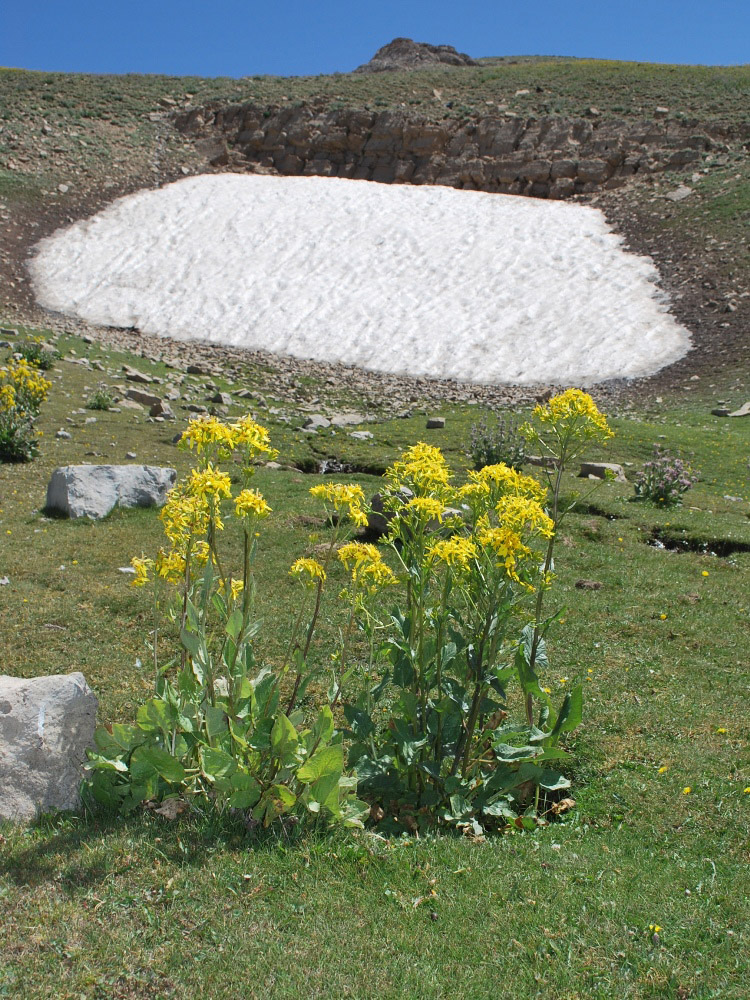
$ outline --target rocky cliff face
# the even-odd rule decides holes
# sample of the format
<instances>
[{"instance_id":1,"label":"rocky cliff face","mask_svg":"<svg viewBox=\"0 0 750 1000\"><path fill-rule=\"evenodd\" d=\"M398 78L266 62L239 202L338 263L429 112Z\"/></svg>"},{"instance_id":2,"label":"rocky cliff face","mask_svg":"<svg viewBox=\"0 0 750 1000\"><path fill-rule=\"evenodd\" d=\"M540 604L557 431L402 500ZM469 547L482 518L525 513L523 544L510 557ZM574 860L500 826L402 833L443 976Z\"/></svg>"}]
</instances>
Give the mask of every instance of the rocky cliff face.
<instances>
[{"instance_id":1,"label":"rocky cliff face","mask_svg":"<svg viewBox=\"0 0 750 1000\"><path fill-rule=\"evenodd\" d=\"M451 45L434 45L416 42L408 38L401 37L395 39L377 51L369 62L358 67L354 72L359 73L412 70L438 64L457 66L474 66L478 64L469 56L459 52Z\"/></svg>"},{"instance_id":2,"label":"rocky cliff face","mask_svg":"<svg viewBox=\"0 0 750 1000\"><path fill-rule=\"evenodd\" d=\"M620 121L595 117L571 119L552 117L488 116L480 120L435 122L398 112L327 108L308 105L293 107L211 104L175 115L173 122L179 130L197 140L212 165L275 172L284 175L319 175L363 179L389 183L437 184L477 190L561 199L618 186L630 177L698 165L703 153L723 148L732 137L715 128L689 120Z\"/></svg>"}]
</instances>

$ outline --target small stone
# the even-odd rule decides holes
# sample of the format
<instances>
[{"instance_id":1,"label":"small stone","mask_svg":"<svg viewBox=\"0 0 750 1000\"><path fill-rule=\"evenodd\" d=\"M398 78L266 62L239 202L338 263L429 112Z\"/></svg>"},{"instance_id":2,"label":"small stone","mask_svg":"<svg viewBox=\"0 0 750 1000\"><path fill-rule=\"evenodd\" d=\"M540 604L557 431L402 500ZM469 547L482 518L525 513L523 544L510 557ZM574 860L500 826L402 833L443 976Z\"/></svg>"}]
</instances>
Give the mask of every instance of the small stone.
<instances>
[{"instance_id":1,"label":"small stone","mask_svg":"<svg viewBox=\"0 0 750 1000\"><path fill-rule=\"evenodd\" d=\"M186 367L187 374L202 375L206 375L209 373L207 368L205 366L193 363L191 363Z\"/></svg>"},{"instance_id":2,"label":"small stone","mask_svg":"<svg viewBox=\"0 0 750 1000\"><path fill-rule=\"evenodd\" d=\"M627 482L624 470L621 465L613 463L607 463L587 462L580 465L579 478L594 478L603 479L614 478L615 481L622 482Z\"/></svg>"},{"instance_id":3,"label":"small stone","mask_svg":"<svg viewBox=\"0 0 750 1000\"><path fill-rule=\"evenodd\" d=\"M95 424L97 422L97 418L94 416L88 416L90 417L86 417L84 422L86 426L87 425Z\"/></svg>"},{"instance_id":4,"label":"small stone","mask_svg":"<svg viewBox=\"0 0 750 1000\"><path fill-rule=\"evenodd\" d=\"M320 429L326 429L331 426L331 422L324 416L320 414L314 414L305 418L302 427L303 430L310 431L316 431Z\"/></svg>"},{"instance_id":5,"label":"small stone","mask_svg":"<svg viewBox=\"0 0 750 1000\"><path fill-rule=\"evenodd\" d=\"M134 575L136 571L134 567L130 566L118 567L118 572L124 575Z\"/></svg>"},{"instance_id":6,"label":"small stone","mask_svg":"<svg viewBox=\"0 0 750 1000\"><path fill-rule=\"evenodd\" d=\"M665 197L672 202L679 202L687 198L693 193L693 189L684 185L680 185L675 189L667 193Z\"/></svg>"},{"instance_id":7,"label":"small stone","mask_svg":"<svg viewBox=\"0 0 750 1000\"><path fill-rule=\"evenodd\" d=\"M125 457L128 459L132 460L137 458L137 454L136 453L131 451L132 452L127 452Z\"/></svg>"},{"instance_id":8,"label":"small stone","mask_svg":"<svg viewBox=\"0 0 750 1000\"><path fill-rule=\"evenodd\" d=\"M69 190L69 185L68 185L64 183L60 183L57 188L58 192L64 194L68 192Z\"/></svg>"},{"instance_id":9,"label":"small stone","mask_svg":"<svg viewBox=\"0 0 750 1000\"><path fill-rule=\"evenodd\" d=\"M84 517L99 519L107 515L115 506L128 507L162 506L166 499L166 493L175 485L176 469L153 466L117 465L70 465L55 469L49 481L45 506L47 510L59 512L73 519Z\"/></svg>"},{"instance_id":10,"label":"small stone","mask_svg":"<svg viewBox=\"0 0 750 1000\"><path fill-rule=\"evenodd\" d=\"M204 406L197 404L190 404L186 407L188 411L193 413L204 414L208 412L208 409Z\"/></svg>"},{"instance_id":11,"label":"small stone","mask_svg":"<svg viewBox=\"0 0 750 1000\"><path fill-rule=\"evenodd\" d=\"M426 429L441 429L445 427L445 417L428 417L426 424Z\"/></svg>"},{"instance_id":12,"label":"small stone","mask_svg":"<svg viewBox=\"0 0 750 1000\"><path fill-rule=\"evenodd\" d=\"M666 117L669 113L669 108L665 106L657 106L654 111L654 116L657 118L662 118Z\"/></svg>"},{"instance_id":13,"label":"small stone","mask_svg":"<svg viewBox=\"0 0 750 1000\"><path fill-rule=\"evenodd\" d=\"M217 391L211 398L210 402L222 405L227 407L232 405L232 397L228 393Z\"/></svg>"},{"instance_id":14,"label":"small stone","mask_svg":"<svg viewBox=\"0 0 750 1000\"><path fill-rule=\"evenodd\" d=\"M729 409L725 407L716 407L711 410L711 414L718 417L729 417L730 413Z\"/></svg>"},{"instance_id":15,"label":"small stone","mask_svg":"<svg viewBox=\"0 0 750 1000\"><path fill-rule=\"evenodd\" d=\"M145 390L134 388L128 388L124 396L129 400L133 400L145 406L152 406L157 403L161 403L161 397Z\"/></svg>"},{"instance_id":16,"label":"small stone","mask_svg":"<svg viewBox=\"0 0 750 1000\"><path fill-rule=\"evenodd\" d=\"M738 410L728 413L729 417L741 417L750 415L750 400L741 406Z\"/></svg>"},{"instance_id":17,"label":"small stone","mask_svg":"<svg viewBox=\"0 0 750 1000\"><path fill-rule=\"evenodd\" d=\"M599 581L583 579L578 579L575 584L576 589L587 590L599 590L603 588L603 583Z\"/></svg>"},{"instance_id":18,"label":"small stone","mask_svg":"<svg viewBox=\"0 0 750 1000\"><path fill-rule=\"evenodd\" d=\"M374 438L374 436L371 432L363 430L357 431L349 432L349 436L354 439L362 441L366 440L370 440Z\"/></svg>"},{"instance_id":19,"label":"small stone","mask_svg":"<svg viewBox=\"0 0 750 1000\"><path fill-rule=\"evenodd\" d=\"M70 433L60 428L56 433L56 438L62 440L68 440L72 437Z\"/></svg>"},{"instance_id":20,"label":"small stone","mask_svg":"<svg viewBox=\"0 0 750 1000\"><path fill-rule=\"evenodd\" d=\"M127 380L143 384L151 384L153 381L152 377L143 372L124 364L122 369Z\"/></svg>"},{"instance_id":21,"label":"small stone","mask_svg":"<svg viewBox=\"0 0 750 1000\"><path fill-rule=\"evenodd\" d=\"M174 412L166 402L160 400L150 407L150 416L156 419L168 420L172 420L176 419Z\"/></svg>"}]
</instances>

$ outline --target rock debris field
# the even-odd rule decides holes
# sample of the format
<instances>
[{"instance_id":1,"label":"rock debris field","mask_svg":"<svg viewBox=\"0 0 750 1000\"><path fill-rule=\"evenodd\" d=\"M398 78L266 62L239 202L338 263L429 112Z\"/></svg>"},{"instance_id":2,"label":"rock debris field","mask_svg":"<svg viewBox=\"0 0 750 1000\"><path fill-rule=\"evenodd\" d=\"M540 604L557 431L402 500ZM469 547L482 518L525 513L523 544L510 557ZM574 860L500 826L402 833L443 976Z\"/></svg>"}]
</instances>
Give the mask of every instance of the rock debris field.
<instances>
[{"instance_id":1,"label":"rock debris field","mask_svg":"<svg viewBox=\"0 0 750 1000\"><path fill-rule=\"evenodd\" d=\"M651 259L626 252L599 210L572 204L430 186L389 185L332 178L224 174L198 176L122 198L88 220L77 222L40 242L30 266L36 297L45 308L103 326L134 328L146 334L360 366L373 371L493 384L594 384L608 379L649 375L685 355L690 346L690 333L672 317Z\"/></svg>"}]
</instances>

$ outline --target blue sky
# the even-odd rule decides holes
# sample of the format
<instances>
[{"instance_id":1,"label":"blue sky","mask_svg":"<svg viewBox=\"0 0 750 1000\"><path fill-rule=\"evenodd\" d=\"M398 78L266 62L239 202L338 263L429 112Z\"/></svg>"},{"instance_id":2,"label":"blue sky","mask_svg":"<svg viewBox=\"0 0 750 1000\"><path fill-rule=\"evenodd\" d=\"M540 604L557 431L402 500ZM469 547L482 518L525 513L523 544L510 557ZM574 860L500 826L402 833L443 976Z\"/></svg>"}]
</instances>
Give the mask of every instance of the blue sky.
<instances>
[{"instance_id":1,"label":"blue sky","mask_svg":"<svg viewBox=\"0 0 750 1000\"><path fill-rule=\"evenodd\" d=\"M519 0L358 0L130 0L0 0L0 65L43 70L122 73L130 72L237 77L256 74L299 75L350 71L392 38L400 35L434 43L448 43L471 55L550 54L658 62L733 64L750 62L750 0Z\"/></svg>"}]
</instances>

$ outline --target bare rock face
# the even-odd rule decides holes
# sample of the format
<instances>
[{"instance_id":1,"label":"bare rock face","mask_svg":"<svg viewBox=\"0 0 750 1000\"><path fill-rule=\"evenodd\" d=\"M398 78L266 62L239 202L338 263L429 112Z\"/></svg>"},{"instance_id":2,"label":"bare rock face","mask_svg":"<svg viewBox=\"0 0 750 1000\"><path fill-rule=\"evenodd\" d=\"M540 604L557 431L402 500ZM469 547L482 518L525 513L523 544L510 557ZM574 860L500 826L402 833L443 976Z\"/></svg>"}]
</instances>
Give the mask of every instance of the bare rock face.
<instances>
[{"instance_id":1,"label":"bare rock face","mask_svg":"<svg viewBox=\"0 0 750 1000\"><path fill-rule=\"evenodd\" d=\"M398 37L378 50L370 61L354 70L354 73L413 70L436 64L443 64L455 66L473 66L478 64L470 56L458 52L454 47L447 45L434 45L416 42L408 38Z\"/></svg>"},{"instance_id":2,"label":"bare rock face","mask_svg":"<svg viewBox=\"0 0 750 1000\"><path fill-rule=\"evenodd\" d=\"M54 809L67 810L77 808L80 802L81 766L85 759L87 747L92 746L96 718L97 700L80 672L70 674L40 677L27 680L0 676L0 819L19 821L32 819L40 813Z\"/></svg>"},{"instance_id":3,"label":"bare rock face","mask_svg":"<svg viewBox=\"0 0 750 1000\"><path fill-rule=\"evenodd\" d=\"M70 518L88 517L94 519L99 519L107 515L115 506L130 507L162 506L165 502L167 493L176 482L176 469L152 466L122 465L79 465L60 467L54 470L47 489L46 510L59 512Z\"/></svg>"}]
</instances>

